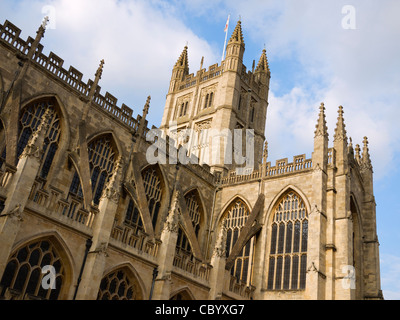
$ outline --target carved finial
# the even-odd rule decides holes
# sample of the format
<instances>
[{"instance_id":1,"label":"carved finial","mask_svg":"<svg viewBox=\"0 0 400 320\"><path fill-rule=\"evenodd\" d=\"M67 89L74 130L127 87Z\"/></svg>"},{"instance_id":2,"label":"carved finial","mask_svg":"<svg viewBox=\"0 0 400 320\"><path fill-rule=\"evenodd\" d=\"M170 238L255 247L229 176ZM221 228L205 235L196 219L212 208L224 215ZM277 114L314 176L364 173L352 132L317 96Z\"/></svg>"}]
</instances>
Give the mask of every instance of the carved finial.
<instances>
[{"instance_id":1,"label":"carved finial","mask_svg":"<svg viewBox=\"0 0 400 320\"><path fill-rule=\"evenodd\" d=\"M147 118L146 117L149 111L150 106L151 96L148 96L148 97L145 104L143 111L143 118Z\"/></svg>"},{"instance_id":2,"label":"carved finial","mask_svg":"<svg viewBox=\"0 0 400 320\"><path fill-rule=\"evenodd\" d=\"M355 159L359 165L361 161L361 153L360 155L361 149L359 144L357 144L355 150Z\"/></svg>"},{"instance_id":3,"label":"carved finial","mask_svg":"<svg viewBox=\"0 0 400 320\"><path fill-rule=\"evenodd\" d=\"M96 77L96 79L100 80L102 75L105 62L103 58L100 62L99 68L97 70L95 75Z\"/></svg>"},{"instance_id":4,"label":"carved finial","mask_svg":"<svg viewBox=\"0 0 400 320\"><path fill-rule=\"evenodd\" d=\"M268 61L266 54L266 49L263 49L260 59L256 68L256 72L268 72L270 71Z\"/></svg>"},{"instance_id":5,"label":"carved finial","mask_svg":"<svg viewBox=\"0 0 400 320\"><path fill-rule=\"evenodd\" d=\"M104 188L101 199L102 198L106 198L117 203L118 203L119 198L120 184L122 172L123 164L123 160L121 156L116 161L113 173L111 177Z\"/></svg>"},{"instance_id":6,"label":"carved finial","mask_svg":"<svg viewBox=\"0 0 400 320\"><path fill-rule=\"evenodd\" d=\"M189 68L188 57L188 47L187 44L184 48L184 49L177 61L175 65L175 67L184 67L185 71L185 73L188 73Z\"/></svg>"},{"instance_id":7,"label":"carved finial","mask_svg":"<svg viewBox=\"0 0 400 320\"><path fill-rule=\"evenodd\" d=\"M324 103L321 103L320 108L320 110L318 122L316 126L315 137L316 138L320 136L328 136L326 123L325 116L325 107Z\"/></svg>"},{"instance_id":8,"label":"carved finial","mask_svg":"<svg viewBox=\"0 0 400 320\"><path fill-rule=\"evenodd\" d=\"M174 196L174 197L170 211L166 220L164 224L164 226L163 230L168 232L177 233L179 229L179 216L180 212L179 209L179 205L180 191L176 190Z\"/></svg>"},{"instance_id":9,"label":"carved finial","mask_svg":"<svg viewBox=\"0 0 400 320\"><path fill-rule=\"evenodd\" d=\"M364 137L363 144L364 145L363 150L362 160L361 161L363 169L371 170L372 168L368 145L369 145L368 138L366 137Z\"/></svg>"},{"instance_id":10,"label":"carved finial","mask_svg":"<svg viewBox=\"0 0 400 320\"><path fill-rule=\"evenodd\" d=\"M225 257L226 257L226 247L227 229L227 225L226 227L227 220L228 219L224 218L221 223L221 228L217 238L215 247L213 252L213 256L220 257L220 258Z\"/></svg>"},{"instance_id":11,"label":"carved finial","mask_svg":"<svg viewBox=\"0 0 400 320\"><path fill-rule=\"evenodd\" d=\"M335 142L346 141L347 139L344 121L343 114L344 114L342 105L341 107L340 105L339 108L338 115L339 113L337 125L335 130L334 141Z\"/></svg>"},{"instance_id":12,"label":"carved finial","mask_svg":"<svg viewBox=\"0 0 400 320\"><path fill-rule=\"evenodd\" d=\"M265 141L263 153L263 159L264 163L265 163L268 157L268 143L269 142Z\"/></svg>"},{"instance_id":13,"label":"carved finial","mask_svg":"<svg viewBox=\"0 0 400 320\"><path fill-rule=\"evenodd\" d=\"M37 32L37 35L36 40L38 41L43 37L46 30L46 27L49 21L49 17L47 15L42 21L42 22Z\"/></svg>"},{"instance_id":14,"label":"carved finial","mask_svg":"<svg viewBox=\"0 0 400 320\"><path fill-rule=\"evenodd\" d=\"M230 39L229 42L236 42L243 43L244 45L243 32L242 34L241 20L239 19Z\"/></svg>"},{"instance_id":15,"label":"carved finial","mask_svg":"<svg viewBox=\"0 0 400 320\"><path fill-rule=\"evenodd\" d=\"M42 22L41 28L42 27L44 29L46 29L46 27L49 21L50 20L48 16L45 16Z\"/></svg>"},{"instance_id":16,"label":"carved finial","mask_svg":"<svg viewBox=\"0 0 400 320\"><path fill-rule=\"evenodd\" d=\"M41 121L36 130L32 135L29 140L23 152L19 158L26 157L33 157L40 158L42 152L44 137L50 126L50 120L53 115L53 111L51 108L47 108L41 118Z\"/></svg>"}]
</instances>

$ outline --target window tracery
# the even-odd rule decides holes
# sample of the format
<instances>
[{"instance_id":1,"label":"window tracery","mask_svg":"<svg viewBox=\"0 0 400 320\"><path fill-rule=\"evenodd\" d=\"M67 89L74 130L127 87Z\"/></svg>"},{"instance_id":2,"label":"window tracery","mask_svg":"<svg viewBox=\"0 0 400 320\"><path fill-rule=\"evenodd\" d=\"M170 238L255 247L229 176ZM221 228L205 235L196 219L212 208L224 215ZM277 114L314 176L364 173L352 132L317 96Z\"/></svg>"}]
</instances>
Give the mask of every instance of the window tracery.
<instances>
[{"instance_id":1,"label":"window tracery","mask_svg":"<svg viewBox=\"0 0 400 320\"><path fill-rule=\"evenodd\" d=\"M277 206L274 213L271 229L271 235L268 280L268 290L305 290L306 282L307 247L308 245L308 214L303 201L300 196L294 192L290 192L284 196Z\"/></svg>"},{"instance_id":2,"label":"window tracery","mask_svg":"<svg viewBox=\"0 0 400 320\"><path fill-rule=\"evenodd\" d=\"M157 171L154 167L149 167L151 168L146 169L142 174L144 185L146 195L151 219L152 219L153 228L155 229L158 218L158 216L161 206L162 195L161 180Z\"/></svg>"},{"instance_id":3,"label":"window tracery","mask_svg":"<svg viewBox=\"0 0 400 320\"><path fill-rule=\"evenodd\" d=\"M242 200L238 199L228 208L226 215L226 221L225 221L227 230L226 247L226 255L228 258L239 237L241 232L247 221L249 214L249 210L246 204ZM255 242L255 236L249 240L235 260L234 266L231 270L231 275L236 277L238 280L243 281L250 285L252 280L252 272Z\"/></svg>"},{"instance_id":4,"label":"window tracery","mask_svg":"<svg viewBox=\"0 0 400 320\"><path fill-rule=\"evenodd\" d=\"M63 265L60 257L56 249L50 241L44 240L35 242L21 248L12 255L8 262L0 284L1 289L0 296L4 296L7 290L12 290L14 295L17 295L21 298L28 298L32 297L43 300L57 300L61 291L63 285L65 274ZM55 289L50 288L46 289L42 286L43 277L47 275L42 273L42 268L46 266L52 266L55 270Z\"/></svg>"},{"instance_id":5,"label":"window tracery","mask_svg":"<svg viewBox=\"0 0 400 320\"><path fill-rule=\"evenodd\" d=\"M103 278L101 282L98 294L97 300L141 300L140 295L138 295L138 291L137 286L132 278L133 277L129 277L125 270L121 269L110 274Z\"/></svg>"}]
</instances>

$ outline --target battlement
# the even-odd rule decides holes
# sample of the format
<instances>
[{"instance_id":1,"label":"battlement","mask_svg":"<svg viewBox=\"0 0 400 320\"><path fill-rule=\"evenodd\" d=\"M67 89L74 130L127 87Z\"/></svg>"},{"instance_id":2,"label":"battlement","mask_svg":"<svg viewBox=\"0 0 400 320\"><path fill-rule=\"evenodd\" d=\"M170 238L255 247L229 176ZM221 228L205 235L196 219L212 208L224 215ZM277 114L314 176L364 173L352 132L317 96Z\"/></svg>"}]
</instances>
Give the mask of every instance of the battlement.
<instances>
[{"instance_id":1,"label":"battlement","mask_svg":"<svg viewBox=\"0 0 400 320\"><path fill-rule=\"evenodd\" d=\"M217 78L222 76L224 72L225 62L223 60L220 66L218 63L209 66L208 70L204 68L197 71L196 74L192 73L185 76L178 86L178 91L187 90L185 89L191 88L206 82ZM240 76L243 82L247 84L255 93L259 94L261 86L259 82L255 80L254 73L253 71L247 71L246 65L242 65L242 69L240 73Z\"/></svg>"},{"instance_id":2,"label":"battlement","mask_svg":"<svg viewBox=\"0 0 400 320\"><path fill-rule=\"evenodd\" d=\"M83 74L71 65L68 69L63 68L64 60L51 51L47 57L43 52L43 45L39 44L31 62L36 66L47 73L52 77L59 81L80 97L87 98L95 81L89 79L87 83L82 82ZM110 115L134 131L137 131L141 117L139 114L136 119L133 116L133 110L124 104L120 107L117 106L117 99L107 91L104 96L100 93L101 87L97 86L95 90L95 94L93 98L93 103L105 111ZM26 41L20 38L21 30L10 22L7 19L3 25L0 24L0 43L4 44L12 50L18 55L26 56L34 41L33 37L29 37ZM145 132L149 131L146 128ZM145 126L147 128L147 121Z\"/></svg>"}]
</instances>

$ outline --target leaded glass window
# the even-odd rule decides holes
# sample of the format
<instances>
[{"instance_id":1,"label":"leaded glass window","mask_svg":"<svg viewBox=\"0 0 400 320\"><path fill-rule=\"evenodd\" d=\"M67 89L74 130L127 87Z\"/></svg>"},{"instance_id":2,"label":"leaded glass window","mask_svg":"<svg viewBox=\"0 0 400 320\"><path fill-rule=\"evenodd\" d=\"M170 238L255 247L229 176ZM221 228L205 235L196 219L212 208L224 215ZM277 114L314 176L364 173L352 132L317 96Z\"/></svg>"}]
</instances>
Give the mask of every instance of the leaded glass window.
<instances>
[{"instance_id":1,"label":"leaded glass window","mask_svg":"<svg viewBox=\"0 0 400 320\"><path fill-rule=\"evenodd\" d=\"M178 236L177 240L176 249L178 253L182 253L188 256L190 256L192 255L192 251L190 243L185 233L181 227L179 227L178 232Z\"/></svg>"},{"instance_id":2,"label":"leaded glass window","mask_svg":"<svg viewBox=\"0 0 400 320\"><path fill-rule=\"evenodd\" d=\"M104 136L98 139L97 139L90 143L88 147L90 168L91 174L91 180L93 199L94 204L98 205L105 185L107 183L113 172L115 162L116 154L111 142L111 137L107 136Z\"/></svg>"},{"instance_id":3,"label":"leaded glass window","mask_svg":"<svg viewBox=\"0 0 400 320\"><path fill-rule=\"evenodd\" d=\"M151 168L146 169L142 174L146 196L147 197L148 205L149 210L152 221L153 228L155 228L157 222L158 216L161 206L162 194L161 181L158 171L153 167L149 167Z\"/></svg>"},{"instance_id":4,"label":"leaded glass window","mask_svg":"<svg viewBox=\"0 0 400 320\"><path fill-rule=\"evenodd\" d=\"M110 273L110 274L103 278L101 282L97 298L97 300L141 300L140 294L138 294L138 289L133 278L128 276L127 272L123 269Z\"/></svg>"},{"instance_id":5,"label":"leaded glass window","mask_svg":"<svg viewBox=\"0 0 400 320\"><path fill-rule=\"evenodd\" d=\"M306 281L307 248L308 240L308 215L303 200L294 192L290 192L284 196L275 209L271 229L270 255L268 273L268 290L300 290L305 289Z\"/></svg>"},{"instance_id":6,"label":"leaded glass window","mask_svg":"<svg viewBox=\"0 0 400 320\"><path fill-rule=\"evenodd\" d=\"M132 199L129 199L129 203L127 209L125 217L125 224L132 228L135 234L138 234L138 232L143 230L143 223L138 209L136 205Z\"/></svg>"},{"instance_id":7,"label":"leaded glass window","mask_svg":"<svg viewBox=\"0 0 400 320\"><path fill-rule=\"evenodd\" d=\"M197 237L200 229L200 222L202 213L202 209L199 197L198 196L197 191L193 191L191 192L185 196L185 199L188 210L189 215L191 219L192 223L196 235Z\"/></svg>"},{"instance_id":8,"label":"leaded glass window","mask_svg":"<svg viewBox=\"0 0 400 320\"><path fill-rule=\"evenodd\" d=\"M239 237L241 232L247 221L249 214L249 210L246 204L242 200L238 199L233 202L233 203L228 209L226 215L227 241L226 239L226 255L228 258ZM231 270L231 275L236 277L237 279L250 285L252 280L252 270L255 242L255 237L249 240L235 260L234 266Z\"/></svg>"},{"instance_id":9,"label":"leaded glass window","mask_svg":"<svg viewBox=\"0 0 400 320\"><path fill-rule=\"evenodd\" d=\"M42 116L49 107L51 112L49 120L49 126L46 133L43 146L42 161L39 173L40 177L46 179L50 170L53 161L59 144L61 130L60 129L60 119L56 111L52 102L50 100L46 101L34 103L26 107L23 111L19 122L20 130L17 147L17 159L21 156L33 133L36 131L42 120ZM5 157L5 150L2 151Z\"/></svg>"},{"instance_id":10,"label":"leaded glass window","mask_svg":"<svg viewBox=\"0 0 400 320\"><path fill-rule=\"evenodd\" d=\"M1 289L0 296L4 297L6 293L7 289L11 289L14 295L18 295L19 298L34 298L44 300L58 300L62 288L65 276L64 268L60 257L55 247L48 241L45 240L32 243L20 249L12 255L8 262L0 284ZM42 268L46 266L53 266L55 271L55 289L45 289L42 284L43 277L47 274L42 272ZM49 282L44 279L47 284Z\"/></svg>"}]
</instances>

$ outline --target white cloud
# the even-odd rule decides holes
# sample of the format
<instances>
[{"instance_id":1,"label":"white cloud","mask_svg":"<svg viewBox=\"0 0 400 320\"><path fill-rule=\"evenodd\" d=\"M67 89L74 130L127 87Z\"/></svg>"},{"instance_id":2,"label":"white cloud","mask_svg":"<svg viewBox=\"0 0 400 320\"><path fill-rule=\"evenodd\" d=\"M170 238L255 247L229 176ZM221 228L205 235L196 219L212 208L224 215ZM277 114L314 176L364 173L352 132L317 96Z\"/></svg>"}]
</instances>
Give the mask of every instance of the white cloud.
<instances>
[{"instance_id":1,"label":"white cloud","mask_svg":"<svg viewBox=\"0 0 400 320\"><path fill-rule=\"evenodd\" d=\"M400 300L400 257L390 254L381 254L381 273L382 275L381 280L384 298L387 300Z\"/></svg>"},{"instance_id":2,"label":"white cloud","mask_svg":"<svg viewBox=\"0 0 400 320\"><path fill-rule=\"evenodd\" d=\"M191 31L176 15L173 7L161 1L89 0L82 1L76 0L33 1L23 0L16 5L7 0L0 5L1 13L7 18L13 9L14 23L24 31L26 37L34 35L42 16L42 8L46 5L54 6L56 14L56 30L47 30L43 42L46 54L50 49L66 61L64 67L68 69L71 64L84 74L84 81L93 77L101 59L105 59L105 67L100 85L104 94L106 90L118 97L120 106L123 102L133 108L135 113L140 113L148 95L152 95L152 106L150 117L153 116L153 124L159 125L164 105L172 68L187 42L189 45L189 63L193 73L199 68L201 57L205 56L205 65L214 63L217 59L210 45ZM25 21L27 16L37 16L37 21L31 17L30 22Z\"/></svg>"}]
</instances>

